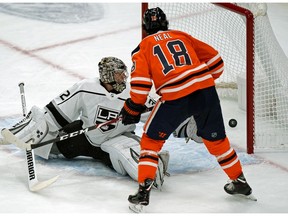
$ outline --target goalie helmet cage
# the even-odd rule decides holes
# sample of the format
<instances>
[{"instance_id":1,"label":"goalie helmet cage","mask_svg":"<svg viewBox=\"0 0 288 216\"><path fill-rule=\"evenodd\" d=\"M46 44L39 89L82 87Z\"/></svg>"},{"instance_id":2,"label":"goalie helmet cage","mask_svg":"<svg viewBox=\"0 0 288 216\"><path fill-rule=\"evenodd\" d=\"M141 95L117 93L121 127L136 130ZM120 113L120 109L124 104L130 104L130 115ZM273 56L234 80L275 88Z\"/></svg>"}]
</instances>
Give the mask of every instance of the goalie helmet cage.
<instances>
[{"instance_id":1,"label":"goalie helmet cage","mask_svg":"<svg viewBox=\"0 0 288 216\"><path fill-rule=\"evenodd\" d=\"M251 154L257 151L288 150L288 78L287 74L288 68L288 61L273 32L267 13L267 4L263 3L241 3L237 4L227 3L166 3L162 2L154 3L142 3L142 16L148 7L160 7L167 16L169 23L169 28L184 31L201 40L211 45L218 50L224 61L225 67L224 72L220 78L216 80L216 86L220 97L226 97L237 99L240 108L246 110L246 121L247 153ZM146 36L142 29L142 39Z\"/></svg>"}]
</instances>

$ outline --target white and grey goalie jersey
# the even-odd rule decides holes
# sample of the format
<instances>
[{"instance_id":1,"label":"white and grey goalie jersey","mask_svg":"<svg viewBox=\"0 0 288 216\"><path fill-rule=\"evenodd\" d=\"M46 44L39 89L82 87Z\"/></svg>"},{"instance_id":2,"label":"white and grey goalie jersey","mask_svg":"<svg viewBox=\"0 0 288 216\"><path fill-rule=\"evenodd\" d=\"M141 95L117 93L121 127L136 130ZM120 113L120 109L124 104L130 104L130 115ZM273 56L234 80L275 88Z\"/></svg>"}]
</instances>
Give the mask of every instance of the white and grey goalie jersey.
<instances>
[{"instance_id":1,"label":"white and grey goalie jersey","mask_svg":"<svg viewBox=\"0 0 288 216\"><path fill-rule=\"evenodd\" d=\"M121 110L126 99L129 98L129 91L131 90L126 88L121 94L110 93L101 85L99 79L95 78L96 79L87 79L74 84L72 87L65 91L49 103L45 108L46 111L54 117L53 119L56 125L60 128L67 124L79 119L83 120L83 128L89 127L93 125L108 121L117 117ZM90 131L86 134L87 139L95 146L100 146L100 144L109 139L123 133L135 130L136 125L123 125L121 121Z\"/></svg>"}]
</instances>

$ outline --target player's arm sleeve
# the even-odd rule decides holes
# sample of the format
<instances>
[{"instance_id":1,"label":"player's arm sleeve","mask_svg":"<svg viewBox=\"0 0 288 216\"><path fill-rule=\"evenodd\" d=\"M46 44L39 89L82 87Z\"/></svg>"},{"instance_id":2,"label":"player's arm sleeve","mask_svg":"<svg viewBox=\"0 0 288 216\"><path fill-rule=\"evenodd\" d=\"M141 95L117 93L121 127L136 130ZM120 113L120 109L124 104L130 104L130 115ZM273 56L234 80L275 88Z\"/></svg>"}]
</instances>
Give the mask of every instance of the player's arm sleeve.
<instances>
[{"instance_id":1,"label":"player's arm sleeve","mask_svg":"<svg viewBox=\"0 0 288 216\"><path fill-rule=\"evenodd\" d=\"M61 93L56 97L48 104L45 106L45 110L51 115L52 115L54 120L56 124L62 127L63 127L68 124L75 120L79 117L81 109L81 104L83 104L82 99L82 92L81 90L83 85L83 81L80 81Z\"/></svg>"},{"instance_id":2,"label":"player's arm sleeve","mask_svg":"<svg viewBox=\"0 0 288 216\"><path fill-rule=\"evenodd\" d=\"M149 67L144 54L140 48L140 46L138 46L132 53L132 61L133 65L131 71L131 79L130 83L131 87L130 94L132 101L137 104L141 104L144 105L147 99L147 97L151 89L152 85L152 80L149 73Z\"/></svg>"},{"instance_id":3,"label":"player's arm sleeve","mask_svg":"<svg viewBox=\"0 0 288 216\"><path fill-rule=\"evenodd\" d=\"M219 52L209 45L201 41L191 37L192 39L193 46L196 52L198 57L201 62L205 62L209 68L210 72L214 79L216 79L220 77L224 70L224 63L222 58L219 53Z\"/></svg>"}]
</instances>

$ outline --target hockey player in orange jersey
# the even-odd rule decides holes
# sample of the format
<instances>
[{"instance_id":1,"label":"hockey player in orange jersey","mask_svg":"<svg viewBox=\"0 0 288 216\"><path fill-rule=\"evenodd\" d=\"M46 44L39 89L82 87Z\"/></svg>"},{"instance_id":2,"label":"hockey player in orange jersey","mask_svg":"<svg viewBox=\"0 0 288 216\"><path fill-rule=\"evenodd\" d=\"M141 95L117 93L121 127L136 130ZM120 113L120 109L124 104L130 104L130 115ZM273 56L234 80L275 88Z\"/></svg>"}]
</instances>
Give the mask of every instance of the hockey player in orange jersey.
<instances>
[{"instance_id":1,"label":"hockey player in orange jersey","mask_svg":"<svg viewBox=\"0 0 288 216\"><path fill-rule=\"evenodd\" d=\"M141 113L144 109L144 104L153 84L154 84L156 92L160 97L144 126L144 132L141 139L141 149L138 167L138 177L139 187L138 192L134 195L130 195L128 199L132 206L139 205L149 205L150 188L154 180L159 157L157 153L161 151L163 145L170 135L184 120L193 115L197 126L199 136L201 137L209 152L217 158L218 162L231 181L224 186L225 191L230 194L241 194L248 197L252 192L251 188L248 184L242 172L242 167L235 150L231 147L225 131L220 103L215 87L214 80L218 78L223 72L224 68L224 64L220 55L214 48L184 32L168 29L168 22L165 14L158 6L157 8L147 9L143 17L143 27L148 35L137 47L132 53L131 85L130 96L132 97L127 99L121 111L122 121L123 124L131 124L139 121Z\"/></svg>"}]
</instances>

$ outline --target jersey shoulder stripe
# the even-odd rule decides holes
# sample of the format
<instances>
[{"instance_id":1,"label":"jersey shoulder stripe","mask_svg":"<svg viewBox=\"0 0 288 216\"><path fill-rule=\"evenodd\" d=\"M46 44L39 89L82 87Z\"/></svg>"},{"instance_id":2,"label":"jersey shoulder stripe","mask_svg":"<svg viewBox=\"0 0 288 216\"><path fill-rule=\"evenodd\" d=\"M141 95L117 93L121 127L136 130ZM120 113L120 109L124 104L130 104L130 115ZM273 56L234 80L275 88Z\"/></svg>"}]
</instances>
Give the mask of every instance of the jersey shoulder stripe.
<instances>
[{"instance_id":1,"label":"jersey shoulder stripe","mask_svg":"<svg viewBox=\"0 0 288 216\"><path fill-rule=\"evenodd\" d=\"M139 52L140 48L139 44L131 53L131 57L132 56L136 53Z\"/></svg>"}]
</instances>

